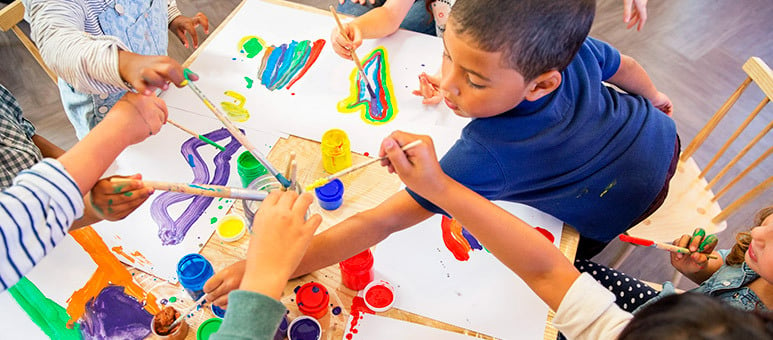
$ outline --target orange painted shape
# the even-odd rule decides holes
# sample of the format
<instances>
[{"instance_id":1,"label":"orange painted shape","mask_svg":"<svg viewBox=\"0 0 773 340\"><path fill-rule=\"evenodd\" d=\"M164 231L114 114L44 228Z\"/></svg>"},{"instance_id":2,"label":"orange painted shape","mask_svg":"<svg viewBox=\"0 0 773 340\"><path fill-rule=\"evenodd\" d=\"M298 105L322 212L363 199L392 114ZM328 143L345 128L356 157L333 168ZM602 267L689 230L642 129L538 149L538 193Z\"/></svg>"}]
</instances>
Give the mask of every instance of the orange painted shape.
<instances>
[{"instance_id":1,"label":"orange painted shape","mask_svg":"<svg viewBox=\"0 0 773 340\"><path fill-rule=\"evenodd\" d=\"M87 302L97 297L101 290L109 285L116 285L124 287L125 294L132 296L139 301L145 301L145 308L150 314L154 315L158 313L160 309L153 294L147 293L133 281L131 274L111 252L100 236L90 226L69 232L90 256L97 265L97 269L92 276L82 288L78 290L68 299L67 312L71 318L68 322L68 327L72 327L73 323L80 319L85 312L85 307Z\"/></svg>"},{"instance_id":2,"label":"orange painted shape","mask_svg":"<svg viewBox=\"0 0 773 340\"><path fill-rule=\"evenodd\" d=\"M124 257L132 263L136 262L135 261L133 257L128 254L124 252L122 246L116 246L110 249L112 250L112 251Z\"/></svg>"},{"instance_id":3,"label":"orange painted shape","mask_svg":"<svg viewBox=\"0 0 773 340\"><path fill-rule=\"evenodd\" d=\"M457 260L462 261L467 261L470 257L469 252L471 251L471 247L465 237L463 236L462 231L463 226L456 220L443 216L441 224L442 234L444 244Z\"/></svg>"}]
</instances>

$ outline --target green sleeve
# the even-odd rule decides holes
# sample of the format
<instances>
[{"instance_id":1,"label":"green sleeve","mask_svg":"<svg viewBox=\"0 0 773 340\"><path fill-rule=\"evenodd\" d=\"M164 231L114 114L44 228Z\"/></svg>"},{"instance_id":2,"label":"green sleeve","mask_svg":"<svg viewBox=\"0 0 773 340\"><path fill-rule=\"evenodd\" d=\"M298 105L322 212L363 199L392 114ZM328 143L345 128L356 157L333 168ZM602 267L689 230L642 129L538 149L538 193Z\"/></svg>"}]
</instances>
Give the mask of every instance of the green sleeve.
<instances>
[{"instance_id":1,"label":"green sleeve","mask_svg":"<svg viewBox=\"0 0 773 340\"><path fill-rule=\"evenodd\" d=\"M284 305L278 301L265 295L259 293L241 290L235 290L229 293L227 311L223 322L217 333L214 334L209 338L213 340L226 339L251 339L270 340L274 338L274 335L282 319L286 312Z\"/></svg>"}]
</instances>

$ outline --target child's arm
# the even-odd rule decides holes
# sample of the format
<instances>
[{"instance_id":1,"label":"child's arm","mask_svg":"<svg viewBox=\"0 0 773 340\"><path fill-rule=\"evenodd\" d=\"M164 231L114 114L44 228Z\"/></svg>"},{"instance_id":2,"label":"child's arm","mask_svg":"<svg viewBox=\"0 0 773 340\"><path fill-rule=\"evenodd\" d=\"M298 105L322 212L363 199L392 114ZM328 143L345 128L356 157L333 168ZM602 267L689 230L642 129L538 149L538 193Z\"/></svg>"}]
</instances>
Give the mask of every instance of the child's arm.
<instances>
[{"instance_id":1,"label":"child's arm","mask_svg":"<svg viewBox=\"0 0 773 340\"><path fill-rule=\"evenodd\" d=\"M616 73L611 77L607 81L630 93L640 95L651 101L652 105L669 115L671 115L673 111L672 103L668 97L657 89L642 66L634 58L620 53L620 65Z\"/></svg>"},{"instance_id":2,"label":"child's arm","mask_svg":"<svg viewBox=\"0 0 773 340\"><path fill-rule=\"evenodd\" d=\"M396 172L407 186L443 209L465 226L489 251L527 283L532 290L554 311L558 308L564 296L580 274L561 252L534 228L447 176L442 170L435 156L431 139L427 137L395 132L382 143L381 155L388 155L390 171ZM425 142L404 152L399 147L417 139L422 138Z\"/></svg>"},{"instance_id":3,"label":"child's arm","mask_svg":"<svg viewBox=\"0 0 773 340\"><path fill-rule=\"evenodd\" d=\"M706 235L703 229L699 228L695 230L692 236L685 234L679 239L674 241L674 245L690 249L693 253L689 255L671 253L671 264L684 275L696 284L700 284L713 275L723 265L724 260L720 254L714 250L719 240L713 235ZM717 257L712 259L707 256L711 254Z\"/></svg>"},{"instance_id":4,"label":"child's arm","mask_svg":"<svg viewBox=\"0 0 773 340\"><path fill-rule=\"evenodd\" d=\"M348 37L353 42L348 44L336 24L331 34L332 45L336 53L347 59L351 59L351 55L350 50L357 49L362 43L362 39L372 39L384 37L397 31L401 23L406 16L414 1L410 0L387 0L384 5L373 9L344 25L344 30L343 34Z\"/></svg>"},{"instance_id":5,"label":"child's arm","mask_svg":"<svg viewBox=\"0 0 773 340\"><path fill-rule=\"evenodd\" d=\"M623 0L624 8L624 14L623 19L626 24L627 22L627 30L637 25L637 31L641 31L647 19L647 9L646 11L647 0Z\"/></svg>"}]
</instances>

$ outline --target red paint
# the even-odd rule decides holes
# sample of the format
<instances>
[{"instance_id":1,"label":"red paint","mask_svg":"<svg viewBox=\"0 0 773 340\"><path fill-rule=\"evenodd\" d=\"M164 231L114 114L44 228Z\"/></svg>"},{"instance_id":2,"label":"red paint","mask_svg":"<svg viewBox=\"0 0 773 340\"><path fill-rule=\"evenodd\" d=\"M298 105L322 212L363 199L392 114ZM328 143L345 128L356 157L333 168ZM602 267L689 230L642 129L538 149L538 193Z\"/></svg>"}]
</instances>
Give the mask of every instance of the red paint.
<instances>
[{"instance_id":1,"label":"red paint","mask_svg":"<svg viewBox=\"0 0 773 340\"><path fill-rule=\"evenodd\" d=\"M309 282L300 287L296 293L296 302L299 309L303 314L311 316L317 319L319 319L325 315L328 311L329 295L327 289L321 284L314 282Z\"/></svg>"},{"instance_id":2,"label":"red paint","mask_svg":"<svg viewBox=\"0 0 773 340\"><path fill-rule=\"evenodd\" d=\"M347 334L345 336L347 340L351 340L353 337L353 335L358 333L357 327L358 323L363 317L363 313L375 314L375 312L371 310L365 305L365 300L361 297L357 296L352 299L352 304L350 307L350 312L352 320Z\"/></svg>"},{"instance_id":3,"label":"red paint","mask_svg":"<svg viewBox=\"0 0 773 340\"><path fill-rule=\"evenodd\" d=\"M626 235L620 235L619 238L622 241L648 247L653 245L654 241L633 237Z\"/></svg>"},{"instance_id":4,"label":"red paint","mask_svg":"<svg viewBox=\"0 0 773 340\"><path fill-rule=\"evenodd\" d=\"M551 243L553 243L555 239L555 236L547 230L540 227L535 227L535 229L548 239Z\"/></svg>"},{"instance_id":5,"label":"red paint","mask_svg":"<svg viewBox=\"0 0 773 340\"><path fill-rule=\"evenodd\" d=\"M339 263L339 265L341 272L342 283L348 288L355 290L360 290L364 288L374 279L373 266L373 262L374 260L370 249L366 249L366 250L350 258Z\"/></svg>"},{"instance_id":6,"label":"red paint","mask_svg":"<svg viewBox=\"0 0 773 340\"><path fill-rule=\"evenodd\" d=\"M288 89L304 75L316 60L320 54L322 49L325 44L325 39L319 39L313 43L308 60L304 66L294 79L287 85L286 89Z\"/></svg>"},{"instance_id":7,"label":"red paint","mask_svg":"<svg viewBox=\"0 0 773 340\"><path fill-rule=\"evenodd\" d=\"M294 92L290 94L294 96L296 94Z\"/></svg>"},{"instance_id":8,"label":"red paint","mask_svg":"<svg viewBox=\"0 0 773 340\"><path fill-rule=\"evenodd\" d=\"M452 253L457 260L462 261L469 261L471 248L468 242L462 234L462 225L456 220L443 216L442 219L441 225L443 241L448 250Z\"/></svg>"},{"instance_id":9,"label":"red paint","mask_svg":"<svg viewBox=\"0 0 773 340\"><path fill-rule=\"evenodd\" d=\"M366 157L370 156L369 155L368 151L367 153L366 151L363 155Z\"/></svg>"},{"instance_id":10,"label":"red paint","mask_svg":"<svg viewBox=\"0 0 773 340\"><path fill-rule=\"evenodd\" d=\"M388 306L392 303L394 299L394 295L392 291L388 288L382 285L375 285L368 290L365 295L365 299L369 304L375 308L384 308Z\"/></svg>"}]
</instances>

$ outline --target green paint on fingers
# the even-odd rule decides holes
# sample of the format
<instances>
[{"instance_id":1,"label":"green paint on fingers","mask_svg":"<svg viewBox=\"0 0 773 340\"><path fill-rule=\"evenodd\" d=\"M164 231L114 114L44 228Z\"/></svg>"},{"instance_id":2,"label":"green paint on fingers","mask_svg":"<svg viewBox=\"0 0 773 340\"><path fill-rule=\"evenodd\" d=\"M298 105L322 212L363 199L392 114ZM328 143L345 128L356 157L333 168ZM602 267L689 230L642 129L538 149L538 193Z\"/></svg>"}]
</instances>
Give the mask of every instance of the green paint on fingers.
<instances>
[{"instance_id":1,"label":"green paint on fingers","mask_svg":"<svg viewBox=\"0 0 773 340\"><path fill-rule=\"evenodd\" d=\"M131 192L126 192L125 191L124 196L129 197L130 197L134 194Z\"/></svg>"},{"instance_id":2,"label":"green paint on fingers","mask_svg":"<svg viewBox=\"0 0 773 340\"><path fill-rule=\"evenodd\" d=\"M23 277L18 283L8 290L16 301L28 315L33 322L51 339L83 339L80 330L80 325L76 322L71 329L67 328L67 323L70 317L64 308L45 296L32 282Z\"/></svg>"},{"instance_id":3,"label":"green paint on fingers","mask_svg":"<svg viewBox=\"0 0 773 340\"><path fill-rule=\"evenodd\" d=\"M704 237L705 235L705 230L701 228L696 228L692 236L693 238L696 237Z\"/></svg>"},{"instance_id":4,"label":"green paint on fingers","mask_svg":"<svg viewBox=\"0 0 773 340\"><path fill-rule=\"evenodd\" d=\"M700 245L698 249L699 252L703 252L705 248L713 243L717 240L717 237L713 234L711 234L706 237Z\"/></svg>"}]
</instances>

